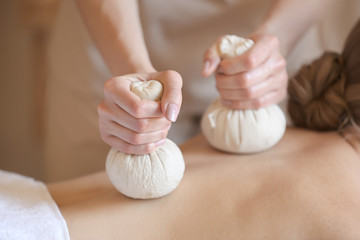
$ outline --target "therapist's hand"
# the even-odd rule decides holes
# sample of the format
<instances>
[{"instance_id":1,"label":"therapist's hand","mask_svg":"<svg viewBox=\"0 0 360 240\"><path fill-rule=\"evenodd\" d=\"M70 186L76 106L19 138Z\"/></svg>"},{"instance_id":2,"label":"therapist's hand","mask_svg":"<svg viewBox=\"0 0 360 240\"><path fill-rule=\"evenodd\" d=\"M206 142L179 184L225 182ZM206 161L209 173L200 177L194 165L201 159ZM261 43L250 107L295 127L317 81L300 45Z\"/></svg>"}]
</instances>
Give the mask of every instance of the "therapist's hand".
<instances>
[{"instance_id":1,"label":"therapist's hand","mask_svg":"<svg viewBox=\"0 0 360 240\"><path fill-rule=\"evenodd\" d=\"M216 86L219 92L224 105L232 109L255 109L268 106L279 102L285 98L287 93L287 85L288 79L285 60L280 52L278 39L274 35L266 34L255 34L249 37L255 42L253 46L242 55L229 59L221 59L217 50L222 37L221 37L204 53L204 63L202 73L203 76L208 76L215 72Z\"/></svg>"},{"instance_id":2,"label":"therapist's hand","mask_svg":"<svg viewBox=\"0 0 360 240\"><path fill-rule=\"evenodd\" d=\"M177 72L169 70L169 71L149 73L145 74L132 74L111 78L105 83L104 90L104 100L98 105L99 124L101 136L105 143L124 153L133 154L146 154L151 152L164 143L169 129L172 122L176 121L181 106L182 98L181 90L182 86L182 78ZM147 81L149 80L156 80L162 83L164 88L164 92L161 101L153 101L140 99L137 95L130 91L130 84L137 81Z\"/></svg>"}]
</instances>

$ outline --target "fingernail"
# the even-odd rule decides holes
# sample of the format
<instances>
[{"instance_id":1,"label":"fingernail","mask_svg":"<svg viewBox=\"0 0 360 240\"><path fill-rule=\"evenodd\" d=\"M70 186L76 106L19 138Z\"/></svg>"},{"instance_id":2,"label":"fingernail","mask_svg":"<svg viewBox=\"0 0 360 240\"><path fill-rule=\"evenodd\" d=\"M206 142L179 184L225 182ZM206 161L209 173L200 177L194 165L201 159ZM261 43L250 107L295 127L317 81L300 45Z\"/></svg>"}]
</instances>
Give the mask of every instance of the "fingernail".
<instances>
[{"instance_id":1,"label":"fingernail","mask_svg":"<svg viewBox=\"0 0 360 240\"><path fill-rule=\"evenodd\" d=\"M175 122L177 118L179 110L178 106L174 104L170 103L170 105L169 103L166 109L166 115L167 119L171 121L171 122Z\"/></svg>"}]
</instances>

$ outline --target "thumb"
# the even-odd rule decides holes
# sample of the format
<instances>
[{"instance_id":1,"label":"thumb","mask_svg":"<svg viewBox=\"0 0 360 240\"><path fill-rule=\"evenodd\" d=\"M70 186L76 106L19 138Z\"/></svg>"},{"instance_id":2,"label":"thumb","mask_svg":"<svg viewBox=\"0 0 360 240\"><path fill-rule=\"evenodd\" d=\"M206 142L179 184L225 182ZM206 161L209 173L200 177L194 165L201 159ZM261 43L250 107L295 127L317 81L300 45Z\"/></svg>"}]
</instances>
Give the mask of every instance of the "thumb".
<instances>
[{"instance_id":1,"label":"thumb","mask_svg":"<svg viewBox=\"0 0 360 240\"><path fill-rule=\"evenodd\" d=\"M164 90L163 95L161 101L161 105L162 111L165 116L169 121L174 122L175 122L178 116L181 107L182 99L182 94L181 90L182 86L182 78L180 74L175 71L169 70L170 71L165 71L161 73L161 76L159 80L161 81L164 87Z\"/></svg>"},{"instance_id":2,"label":"thumb","mask_svg":"<svg viewBox=\"0 0 360 240\"><path fill-rule=\"evenodd\" d=\"M205 77L210 76L211 74L215 72L219 65L221 60L221 58L217 50L218 42L217 40L212 46L205 51L203 59L203 66L201 74Z\"/></svg>"}]
</instances>

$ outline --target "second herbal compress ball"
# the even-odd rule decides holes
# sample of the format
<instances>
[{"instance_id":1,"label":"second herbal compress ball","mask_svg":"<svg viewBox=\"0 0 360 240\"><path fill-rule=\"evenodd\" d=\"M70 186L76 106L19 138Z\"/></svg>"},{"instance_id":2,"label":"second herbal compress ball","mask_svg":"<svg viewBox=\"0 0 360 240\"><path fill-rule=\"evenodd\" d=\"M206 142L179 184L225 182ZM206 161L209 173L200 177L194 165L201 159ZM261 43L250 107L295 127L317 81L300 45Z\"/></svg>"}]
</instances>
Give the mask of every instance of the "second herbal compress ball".
<instances>
[{"instance_id":1,"label":"second herbal compress ball","mask_svg":"<svg viewBox=\"0 0 360 240\"><path fill-rule=\"evenodd\" d=\"M203 115L201 122L202 131L210 145L217 149L227 152L234 153L254 153L263 151L272 147L282 138L286 128L286 118L279 106L275 104L264 108L241 110L233 110L223 105L219 97L207 108ZM232 35L227 35L222 40L218 46L219 55L223 58L228 58L235 57L242 54L250 48L253 44L252 39L246 39Z\"/></svg>"}]
</instances>

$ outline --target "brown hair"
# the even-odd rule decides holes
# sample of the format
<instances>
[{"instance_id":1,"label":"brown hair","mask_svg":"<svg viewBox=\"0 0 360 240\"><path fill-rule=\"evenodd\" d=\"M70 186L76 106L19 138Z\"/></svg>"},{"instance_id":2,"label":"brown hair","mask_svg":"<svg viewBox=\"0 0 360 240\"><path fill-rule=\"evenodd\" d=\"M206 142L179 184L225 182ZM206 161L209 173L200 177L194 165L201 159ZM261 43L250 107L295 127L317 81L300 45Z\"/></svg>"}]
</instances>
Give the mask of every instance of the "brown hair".
<instances>
[{"instance_id":1,"label":"brown hair","mask_svg":"<svg viewBox=\"0 0 360 240\"><path fill-rule=\"evenodd\" d=\"M303 66L296 76L290 79L288 90L289 94L288 109L290 115L295 125L298 126L320 131L341 130L346 126L351 125L360 125L360 19L351 32L348 37L342 55L331 52L326 52L318 59L309 65Z\"/></svg>"}]
</instances>

